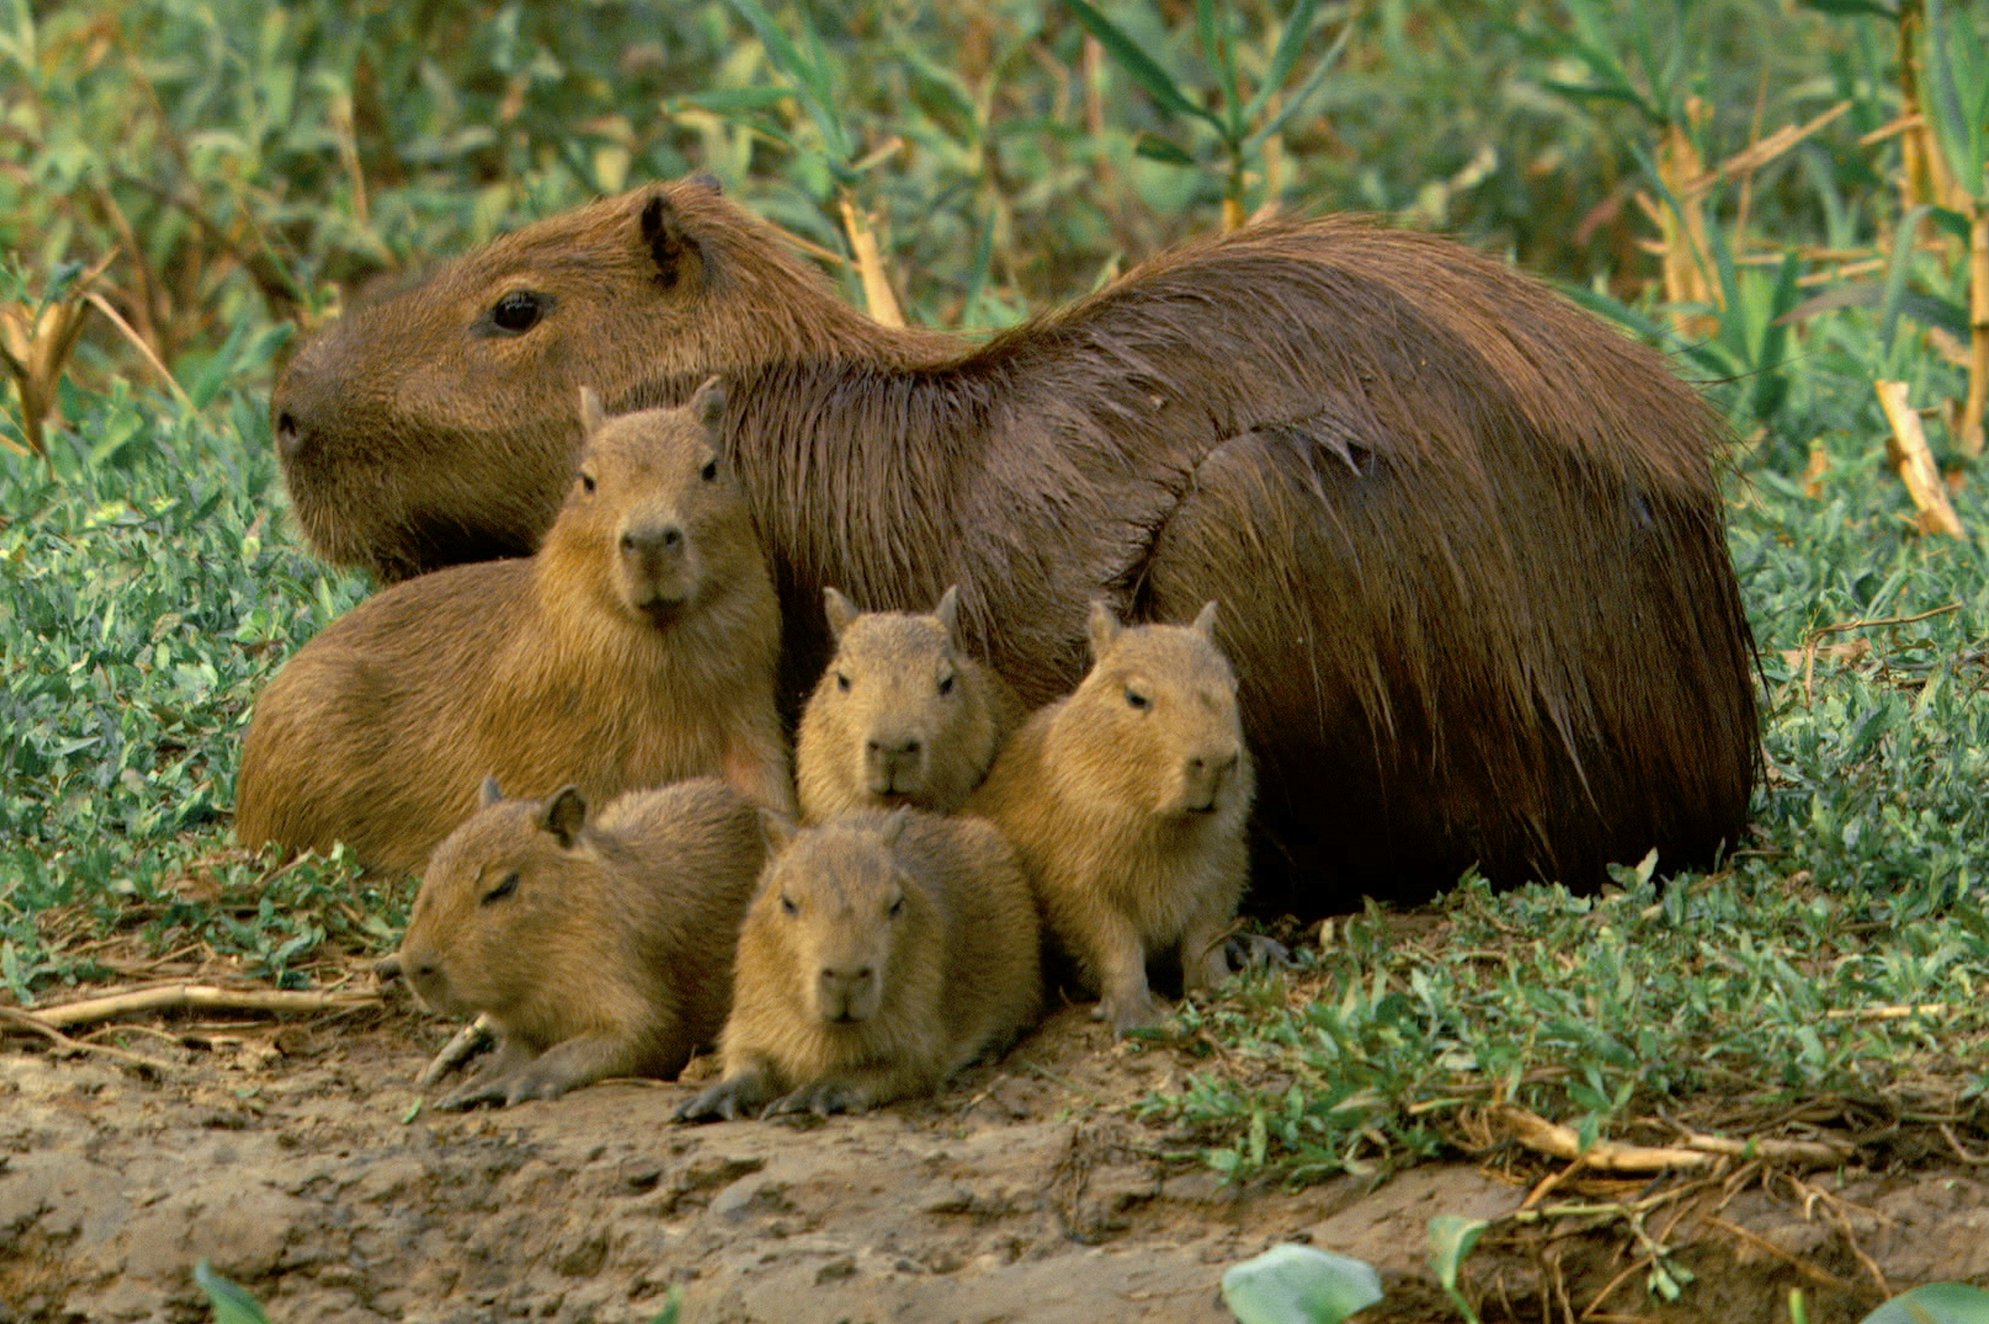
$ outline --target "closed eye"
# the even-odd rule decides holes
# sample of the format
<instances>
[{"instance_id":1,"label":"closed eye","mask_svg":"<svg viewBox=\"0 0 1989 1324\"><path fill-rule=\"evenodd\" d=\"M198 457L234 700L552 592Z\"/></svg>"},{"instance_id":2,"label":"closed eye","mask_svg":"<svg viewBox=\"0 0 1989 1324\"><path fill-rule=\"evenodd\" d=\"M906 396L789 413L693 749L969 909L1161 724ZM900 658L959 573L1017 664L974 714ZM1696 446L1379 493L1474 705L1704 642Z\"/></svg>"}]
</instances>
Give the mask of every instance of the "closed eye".
<instances>
[{"instance_id":1,"label":"closed eye","mask_svg":"<svg viewBox=\"0 0 1989 1324\"><path fill-rule=\"evenodd\" d=\"M490 904L510 896L516 891L520 881L520 875L516 870L507 874L496 886L485 893L481 899L481 904Z\"/></svg>"}]
</instances>

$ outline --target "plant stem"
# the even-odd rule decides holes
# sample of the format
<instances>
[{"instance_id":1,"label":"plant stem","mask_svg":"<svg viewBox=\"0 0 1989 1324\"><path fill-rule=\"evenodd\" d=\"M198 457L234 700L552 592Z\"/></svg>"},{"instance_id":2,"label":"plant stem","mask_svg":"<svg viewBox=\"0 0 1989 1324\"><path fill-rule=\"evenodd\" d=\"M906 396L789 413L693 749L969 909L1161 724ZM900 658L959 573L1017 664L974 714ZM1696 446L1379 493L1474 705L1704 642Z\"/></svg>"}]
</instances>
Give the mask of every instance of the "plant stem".
<instances>
[{"instance_id":1,"label":"plant stem","mask_svg":"<svg viewBox=\"0 0 1989 1324\"><path fill-rule=\"evenodd\" d=\"M1989 202L1970 201L1970 309L1971 343L1968 394L1960 420L1958 442L1961 453L1972 458L1980 455L1984 448L1984 410L1989 407Z\"/></svg>"}]
</instances>

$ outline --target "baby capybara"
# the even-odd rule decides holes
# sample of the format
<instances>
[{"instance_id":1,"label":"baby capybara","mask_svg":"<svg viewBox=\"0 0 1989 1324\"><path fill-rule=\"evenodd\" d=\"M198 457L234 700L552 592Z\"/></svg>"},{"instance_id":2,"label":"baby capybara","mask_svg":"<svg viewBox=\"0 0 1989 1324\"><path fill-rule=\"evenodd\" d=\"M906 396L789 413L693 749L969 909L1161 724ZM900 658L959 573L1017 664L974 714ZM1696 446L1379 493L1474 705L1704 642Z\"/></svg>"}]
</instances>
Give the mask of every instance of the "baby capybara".
<instances>
[{"instance_id":1,"label":"baby capybara","mask_svg":"<svg viewBox=\"0 0 1989 1324\"><path fill-rule=\"evenodd\" d=\"M769 1105L767 1112L859 1112L899 1098L933 1092L960 1067L1004 1047L1036 1017L1041 995L1039 924L1026 879L1010 847L988 823L901 810L865 815L798 831L766 814L772 855L740 935L731 1015L721 1037L723 1079L678 1109L679 1120L733 1118Z\"/></svg>"},{"instance_id":2,"label":"baby capybara","mask_svg":"<svg viewBox=\"0 0 1989 1324\"><path fill-rule=\"evenodd\" d=\"M1004 736L1023 715L1012 690L996 673L961 650L956 627L959 594L950 586L930 615L892 612L861 613L834 587L825 590L825 609L837 650L807 704L797 732L795 756L799 804L805 820L820 823L850 813L908 805L941 813L955 809L982 780Z\"/></svg>"},{"instance_id":3,"label":"baby capybara","mask_svg":"<svg viewBox=\"0 0 1989 1324\"><path fill-rule=\"evenodd\" d=\"M1093 602L1089 622L1093 667L1070 696L1035 712L1010 739L964 812L989 817L1015 845L1031 877L1050 935L1077 961L1085 978L1103 995L1096 1013L1120 1034L1153 1023L1159 1016L1147 979L1146 960L1171 948L1177 950L1188 990L1215 983L1229 974L1225 938L1248 878L1247 826L1255 779L1238 718L1236 675L1213 640L1214 602L1205 606L1192 625L1123 627L1103 603Z\"/></svg>"},{"instance_id":4,"label":"baby capybara","mask_svg":"<svg viewBox=\"0 0 1989 1324\"><path fill-rule=\"evenodd\" d=\"M700 778L619 796L591 818L583 795L570 784L545 801L503 799L494 778L485 784L484 807L453 831L432 856L401 949L380 966L384 975L402 974L429 1008L457 1018L485 1015L499 1036L498 1053L475 1077L441 1102L442 1107L556 1098L568 1090L614 1075L674 1077L697 1047L713 1042L727 1016L737 933L763 864L764 840L755 805L715 778Z\"/></svg>"},{"instance_id":5,"label":"baby capybara","mask_svg":"<svg viewBox=\"0 0 1989 1324\"><path fill-rule=\"evenodd\" d=\"M535 557L455 567L388 588L342 617L293 657L258 700L240 771L236 833L245 844L323 850L342 840L369 866L411 872L472 809L478 780L491 772L517 793L541 797L570 781L597 802L626 789L712 773L763 805L788 811L793 805L788 756L773 700L780 627L776 599L747 509L718 440L725 395L714 379L685 407L604 418L591 393L583 392L582 413L589 440L567 500Z\"/></svg>"}]
</instances>

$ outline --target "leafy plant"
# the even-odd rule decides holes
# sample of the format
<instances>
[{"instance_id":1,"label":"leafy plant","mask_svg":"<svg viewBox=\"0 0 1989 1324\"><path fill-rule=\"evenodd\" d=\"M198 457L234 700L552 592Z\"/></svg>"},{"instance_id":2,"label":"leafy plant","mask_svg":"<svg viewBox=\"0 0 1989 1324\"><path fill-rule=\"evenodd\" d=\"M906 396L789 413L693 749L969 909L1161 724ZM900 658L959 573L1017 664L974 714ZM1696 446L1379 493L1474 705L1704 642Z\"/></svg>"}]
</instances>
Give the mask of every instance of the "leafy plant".
<instances>
[{"instance_id":1,"label":"leafy plant","mask_svg":"<svg viewBox=\"0 0 1989 1324\"><path fill-rule=\"evenodd\" d=\"M252 1293L214 1270L208 1260L202 1259L194 1269L195 1282L206 1296L214 1312L215 1324L270 1324L269 1318L260 1303Z\"/></svg>"}]
</instances>

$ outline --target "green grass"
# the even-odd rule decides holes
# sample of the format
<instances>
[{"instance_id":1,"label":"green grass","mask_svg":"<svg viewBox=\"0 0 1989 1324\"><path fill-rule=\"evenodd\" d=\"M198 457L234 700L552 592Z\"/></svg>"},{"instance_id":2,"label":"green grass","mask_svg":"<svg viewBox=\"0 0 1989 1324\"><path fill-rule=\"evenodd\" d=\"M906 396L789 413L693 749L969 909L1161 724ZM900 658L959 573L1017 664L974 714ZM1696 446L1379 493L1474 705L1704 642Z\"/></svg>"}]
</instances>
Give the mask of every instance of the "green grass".
<instances>
[{"instance_id":1,"label":"green grass","mask_svg":"<svg viewBox=\"0 0 1989 1324\"><path fill-rule=\"evenodd\" d=\"M1768 772L1751 837L1719 874L1661 881L1628 867L1617 890L1591 901L1542 885L1499 896L1469 880L1427 913L1354 916L1297 975L1247 980L1182 1017L1195 1079L1142 1109L1225 1172L1302 1178L1386 1168L1473 1144L1479 1105L1510 1100L1594 1134L1647 1136L1659 1112L1708 1127L1765 1125L1806 1099L1854 1132L1872 1118L1920 1118L1890 1152L1917 1157L1941 1118L1983 1147L1989 933L1984 915L1989 496L1978 464L1956 498L1968 540L1914 534L1904 492L1886 469L1873 377L1902 377L1923 405L1960 395L1961 375L1924 334L1965 306L1965 270L1951 246L1897 244L1896 142L1858 143L1898 115L1890 29L1876 19L1725 0L1676 9L1614 0L1528 0L1520 5L1316 4L1303 52L1283 46L1289 5L1095 4L1122 41L1088 70L1081 23L1057 0L1004 0L966 12L850 0L812 6L813 43L790 4L585 5L588 23L516 3L445 16L390 6L352 25L329 0L274 9L240 0L0 3L0 307L49 287L66 264L121 250L99 287L169 364L185 395L172 395L97 316L65 378L50 463L0 453L0 980L22 1004L157 968L233 969L286 986L323 981L394 940L409 888L364 882L342 858L278 866L229 842L235 771L248 704L285 657L368 589L304 553L285 514L268 445L267 391L295 323L316 324L363 283L623 183L709 166L751 207L837 252L839 190L880 216L893 272L913 317L933 324L993 327L1072 295L1170 239L1213 226L1221 202L1388 209L1512 252L1663 338L1639 209L1656 127L1698 92L1714 109L1695 132L1708 162L1768 131L1850 99L1850 113L1746 182L1722 182L1708 197L1726 308L1712 337L1667 347L1730 413L1743 440L1730 481L1733 554L1763 654ZM1782 319L1830 270L1814 245L1873 255L1861 297ZM1344 29L1348 44L1304 112L1258 141L1280 105L1257 92L1281 68L1294 95ZM748 20L800 42L771 56Z\"/></svg>"}]
</instances>

